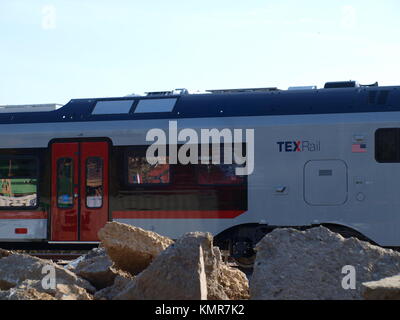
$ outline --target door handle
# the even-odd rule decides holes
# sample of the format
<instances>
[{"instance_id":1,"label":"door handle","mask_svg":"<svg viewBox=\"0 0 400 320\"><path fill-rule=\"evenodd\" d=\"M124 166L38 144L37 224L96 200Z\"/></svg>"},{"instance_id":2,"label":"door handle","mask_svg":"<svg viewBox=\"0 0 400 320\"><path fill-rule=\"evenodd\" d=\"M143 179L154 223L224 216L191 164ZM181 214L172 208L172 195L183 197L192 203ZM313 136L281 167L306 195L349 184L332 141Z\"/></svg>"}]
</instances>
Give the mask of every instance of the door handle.
<instances>
[{"instance_id":1,"label":"door handle","mask_svg":"<svg viewBox=\"0 0 400 320\"><path fill-rule=\"evenodd\" d=\"M78 198L78 194L76 193L74 193L74 197L75 199Z\"/></svg>"}]
</instances>

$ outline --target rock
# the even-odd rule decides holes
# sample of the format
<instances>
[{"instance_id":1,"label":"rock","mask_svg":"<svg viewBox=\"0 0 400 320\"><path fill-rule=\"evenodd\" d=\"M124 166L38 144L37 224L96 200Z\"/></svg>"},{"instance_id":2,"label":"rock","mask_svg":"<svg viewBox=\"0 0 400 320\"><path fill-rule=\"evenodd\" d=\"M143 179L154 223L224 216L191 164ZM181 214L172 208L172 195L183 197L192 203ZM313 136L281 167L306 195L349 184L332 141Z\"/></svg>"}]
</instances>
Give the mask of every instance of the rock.
<instances>
[{"instance_id":1,"label":"rock","mask_svg":"<svg viewBox=\"0 0 400 320\"><path fill-rule=\"evenodd\" d=\"M125 224L116 222L109 222L99 231L98 235L109 256L115 264L117 268L127 271L134 275L139 273L149 266L153 259L174 242L172 240L151 231L147 231L140 228Z\"/></svg>"},{"instance_id":2,"label":"rock","mask_svg":"<svg viewBox=\"0 0 400 320\"><path fill-rule=\"evenodd\" d=\"M99 290L112 285L117 274L117 273L112 267L113 263L106 253L105 248L96 248L91 251L85 256L83 256L76 264L74 269L72 263L67 266L74 271L77 275L87 280L94 286Z\"/></svg>"},{"instance_id":3,"label":"rock","mask_svg":"<svg viewBox=\"0 0 400 320\"><path fill-rule=\"evenodd\" d=\"M7 250L1 249L0 247L0 259L4 257L6 257L12 254L13 253Z\"/></svg>"},{"instance_id":4,"label":"rock","mask_svg":"<svg viewBox=\"0 0 400 320\"><path fill-rule=\"evenodd\" d=\"M41 282L49 273L49 271L45 269L49 266L54 268L56 279L56 284L70 285L79 287L93 293L96 289L86 280L82 279L72 272L61 267L49 260L44 260L24 254L17 254L15 253L0 259L0 290L8 290L21 284L25 280L37 280Z\"/></svg>"},{"instance_id":5,"label":"rock","mask_svg":"<svg viewBox=\"0 0 400 320\"><path fill-rule=\"evenodd\" d=\"M245 274L239 270L229 266L222 261L221 253L218 247L213 247L213 239L210 234L207 234L207 239L202 242L205 264L205 268L207 283L208 300L241 300L249 298L249 287L247 278Z\"/></svg>"},{"instance_id":6,"label":"rock","mask_svg":"<svg viewBox=\"0 0 400 320\"><path fill-rule=\"evenodd\" d=\"M83 255L73 260L68 262L69 263L65 265L64 268L73 272L74 272L77 266L81 261L85 260L86 256L87 255Z\"/></svg>"},{"instance_id":7,"label":"rock","mask_svg":"<svg viewBox=\"0 0 400 320\"><path fill-rule=\"evenodd\" d=\"M118 300L151 300L155 299L164 300L202 300L207 299L207 286L204 262L202 243L209 241L209 234L186 234L172 245L158 255L150 265L150 266L143 271L118 295L113 299Z\"/></svg>"},{"instance_id":8,"label":"rock","mask_svg":"<svg viewBox=\"0 0 400 320\"><path fill-rule=\"evenodd\" d=\"M377 280L400 273L400 253L372 245L354 238L345 239L340 235L332 232L323 226L302 231L291 229L277 229L264 237L256 246L257 254L253 274L250 281L250 293L251 299L336 299L340 300L349 299L362 299L361 290L361 284L364 282ZM342 273L343 267L347 265L354 266L356 273L356 289L345 290L342 286L342 281L348 282L348 278L344 279L349 273Z\"/></svg>"},{"instance_id":9,"label":"rock","mask_svg":"<svg viewBox=\"0 0 400 320\"><path fill-rule=\"evenodd\" d=\"M397 276L388 277L377 281L373 281L367 282L362 283L362 295L364 299L371 300L400 300L400 275L395 275Z\"/></svg>"},{"instance_id":10,"label":"rock","mask_svg":"<svg viewBox=\"0 0 400 320\"><path fill-rule=\"evenodd\" d=\"M12 288L6 291L0 291L0 300L56 300L54 297L46 293L39 292L35 289L31 288L27 289L23 288Z\"/></svg>"},{"instance_id":11,"label":"rock","mask_svg":"<svg viewBox=\"0 0 400 320\"><path fill-rule=\"evenodd\" d=\"M217 280L219 284L221 284L223 291L229 300L246 300L250 298L249 291L249 285L248 280L245 274L241 271L237 269L230 267L225 264L221 264ZM209 300L215 298L217 297L209 297ZM210 289L210 283L208 287Z\"/></svg>"},{"instance_id":12,"label":"rock","mask_svg":"<svg viewBox=\"0 0 400 320\"><path fill-rule=\"evenodd\" d=\"M25 280L15 289L19 291L24 292L22 291L28 292L32 291L37 292L40 294L49 295L54 299L59 300L93 300L93 297L84 289L74 284L70 284L56 283L56 288L54 289L48 288L50 289L44 289L40 280ZM9 290L15 290L14 288Z\"/></svg>"},{"instance_id":13,"label":"rock","mask_svg":"<svg viewBox=\"0 0 400 320\"><path fill-rule=\"evenodd\" d=\"M69 263L63 267L71 271L74 271L80 262L99 256L103 256L106 255L105 249L101 247L97 247L99 248L94 248L85 254L84 254L73 260L69 261Z\"/></svg>"},{"instance_id":14,"label":"rock","mask_svg":"<svg viewBox=\"0 0 400 320\"><path fill-rule=\"evenodd\" d=\"M121 272L115 277L113 285L96 292L94 296L94 299L99 300L111 300L113 299L122 292L125 288L131 284L132 284L133 278L134 277L127 273L125 274L121 274Z\"/></svg>"}]
</instances>

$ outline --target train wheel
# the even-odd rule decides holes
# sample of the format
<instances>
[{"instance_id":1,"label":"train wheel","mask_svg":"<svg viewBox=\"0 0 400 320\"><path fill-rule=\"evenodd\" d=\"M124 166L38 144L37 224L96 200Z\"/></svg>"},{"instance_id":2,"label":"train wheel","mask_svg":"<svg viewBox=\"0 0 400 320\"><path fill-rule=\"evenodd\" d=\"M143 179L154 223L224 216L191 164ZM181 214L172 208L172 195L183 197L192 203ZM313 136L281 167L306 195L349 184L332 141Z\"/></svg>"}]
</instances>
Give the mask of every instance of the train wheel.
<instances>
[{"instance_id":1,"label":"train wheel","mask_svg":"<svg viewBox=\"0 0 400 320\"><path fill-rule=\"evenodd\" d=\"M255 262L256 254L253 247L253 243L250 239L246 238L242 238L244 239L236 239L236 240L231 247L231 256L234 260L237 265L242 268L247 269L253 268L254 262Z\"/></svg>"},{"instance_id":2,"label":"train wheel","mask_svg":"<svg viewBox=\"0 0 400 320\"><path fill-rule=\"evenodd\" d=\"M256 255L251 256L253 257L244 257L234 258L235 263L241 268L246 269L252 269L254 266L255 258L256 260Z\"/></svg>"}]
</instances>

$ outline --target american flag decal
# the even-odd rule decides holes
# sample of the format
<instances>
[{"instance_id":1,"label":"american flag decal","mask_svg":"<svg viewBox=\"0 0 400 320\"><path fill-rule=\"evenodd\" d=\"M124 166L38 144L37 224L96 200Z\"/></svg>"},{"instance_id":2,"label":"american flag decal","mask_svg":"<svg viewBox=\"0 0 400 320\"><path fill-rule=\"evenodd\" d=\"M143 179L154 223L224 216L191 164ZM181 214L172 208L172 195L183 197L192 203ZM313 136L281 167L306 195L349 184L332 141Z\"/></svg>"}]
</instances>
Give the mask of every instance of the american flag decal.
<instances>
[{"instance_id":1,"label":"american flag decal","mask_svg":"<svg viewBox=\"0 0 400 320\"><path fill-rule=\"evenodd\" d=\"M355 153L363 153L367 152L367 148L366 144L352 144L352 152Z\"/></svg>"}]
</instances>

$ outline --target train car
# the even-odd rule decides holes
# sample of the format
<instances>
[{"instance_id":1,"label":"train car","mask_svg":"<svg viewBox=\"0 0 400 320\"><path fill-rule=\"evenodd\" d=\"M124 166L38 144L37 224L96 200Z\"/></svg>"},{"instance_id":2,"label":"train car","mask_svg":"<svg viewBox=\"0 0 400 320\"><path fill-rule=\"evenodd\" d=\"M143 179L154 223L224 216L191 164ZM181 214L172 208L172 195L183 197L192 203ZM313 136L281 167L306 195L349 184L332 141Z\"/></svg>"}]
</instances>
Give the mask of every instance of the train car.
<instances>
[{"instance_id":1,"label":"train car","mask_svg":"<svg viewBox=\"0 0 400 320\"><path fill-rule=\"evenodd\" d=\"M190 94L184 90L114 98L74 99L65 105L47 111L30 109L2 110L0 117L0 245L35 244L98 244L97 232L108 221L117 221L137 226L174 238L190 231L206 231L214 234L216 243L239 259L250 259L253 253L252 248L264 235L277 227L307 228L318 225L324 225L347 236L357 236L382 246L400 247L400 86L359 85L355 82L327 83L323 89L302 87L297 90L279 90L275 88L223 90L214 90L200 94ZM224 153L227 145L241 146L242 155L252 156L252 168L239 176L236 170L250 164L211 161L211 156L201 152L206 145L213 150L214 144ZM197 139L189 141L199 147L195 159L209 160L185 163L170 161L187 143L184 129L197 134ZM167 150L164 161L150 163L146 153L157 139L149 140L150 131L164 133ZM219 141L202 139L203 130L213 131Z\"/></svg>"}]
</instances>

